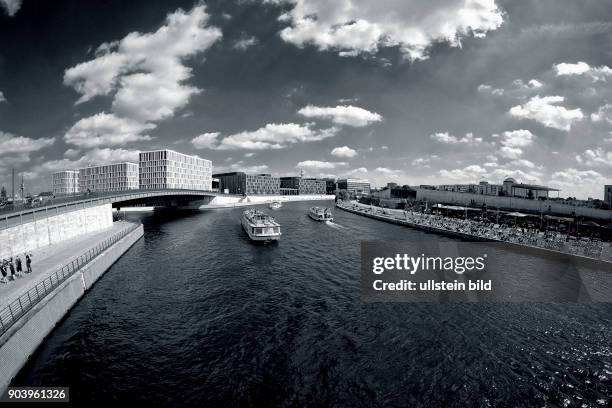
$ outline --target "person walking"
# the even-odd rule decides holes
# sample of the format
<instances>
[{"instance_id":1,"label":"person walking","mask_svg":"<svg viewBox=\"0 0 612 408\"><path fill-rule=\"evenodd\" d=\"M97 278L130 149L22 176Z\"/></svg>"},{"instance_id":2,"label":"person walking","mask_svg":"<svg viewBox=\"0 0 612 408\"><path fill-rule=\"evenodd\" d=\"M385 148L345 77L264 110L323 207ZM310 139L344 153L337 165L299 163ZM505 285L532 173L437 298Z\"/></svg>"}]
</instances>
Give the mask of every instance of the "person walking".
<instances>
[{"instance_id":1,"label":"person walking","mask_svg":"<svg viewBox=\"0 0 612 408\"><path fill-rule=\"evenodd\" d=\"M9 263L9 267L11 274L11 280L15 281L15 266L12 258L10 258Z\"/></svg>"},{"instance_id":2,"label":"person walking","mask_svg":"<svg viewBox=\"0 0 612 408\"><path fill-rule=\"evenodd\" d=\"M31 263L31 254L26 254L26 259L27 273L31 273L32 272Z\"/></svg>"},{"instance_id":3,"label":"person walking","mask_svg":"<svg viewBox=\"0 0 612 408\"><path fill-rule=\"evenodd\" d=\"M1 264L0 265L0 271L2 275L1 282L3 283L7 283L7 279L6 260L3 259Z\"/></svg>"},{"instance_id":4,"label":"person walking","mask_svg":"<svg viewBox=\"0 0 612 408\"><path fill-rule=\"evenodd\" d=\"M18 275L22 275L22 262L19 256L17 256L16 261L16 271Z\"/></svg>"}]
</instances>

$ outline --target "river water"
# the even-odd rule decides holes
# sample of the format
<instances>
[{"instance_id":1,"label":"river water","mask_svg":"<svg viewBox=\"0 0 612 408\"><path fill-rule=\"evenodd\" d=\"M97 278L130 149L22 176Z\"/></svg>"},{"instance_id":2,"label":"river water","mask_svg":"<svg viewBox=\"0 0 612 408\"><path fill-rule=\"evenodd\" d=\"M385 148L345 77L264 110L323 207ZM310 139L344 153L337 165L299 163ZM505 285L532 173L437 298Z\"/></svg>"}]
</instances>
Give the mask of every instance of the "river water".
<instances>
[{"instance_id":1,"label":"river water","mask_svg":"<svg viewBox=\"0 0 612 408\"><path fill-rule=\"evenodd\" d=\"M119 260L61 322L20 373L12 385L70 386L72 402L139 401L156 405L233 406L318 406L373 407L381 406L464 407L566 406L605 407L612 402L612 304L363 303L360 298L360 240L453 240L335 210L335 224L316 223L306 216L310 203L290 203L273 213L282 226L283 236L280 243L266 246L251 244L239 223L242 208L176 215L127 215L143 222L146 235ZM531 261L518 261L509 253L508 263Z\"/></svg>"}]
</instances>

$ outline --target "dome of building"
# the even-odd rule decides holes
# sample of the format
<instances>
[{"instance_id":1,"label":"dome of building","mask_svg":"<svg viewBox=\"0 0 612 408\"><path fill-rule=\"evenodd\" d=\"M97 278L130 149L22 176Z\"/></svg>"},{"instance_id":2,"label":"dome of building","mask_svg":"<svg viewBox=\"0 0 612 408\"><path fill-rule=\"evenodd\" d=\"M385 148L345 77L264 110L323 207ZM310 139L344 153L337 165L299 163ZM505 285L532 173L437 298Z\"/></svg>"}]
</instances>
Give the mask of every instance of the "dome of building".
<instances>
[{"instance_id":1,"label":"dome of building","mask_svg":"<svg viewBox=\"0 0 612 408\"><path fill-rule=\"evenodd\" d=\"M504 183L512 183L516 184L517 183L515 179L511 177L509 177L504 180Z\"/></svg>"}]
</instances>

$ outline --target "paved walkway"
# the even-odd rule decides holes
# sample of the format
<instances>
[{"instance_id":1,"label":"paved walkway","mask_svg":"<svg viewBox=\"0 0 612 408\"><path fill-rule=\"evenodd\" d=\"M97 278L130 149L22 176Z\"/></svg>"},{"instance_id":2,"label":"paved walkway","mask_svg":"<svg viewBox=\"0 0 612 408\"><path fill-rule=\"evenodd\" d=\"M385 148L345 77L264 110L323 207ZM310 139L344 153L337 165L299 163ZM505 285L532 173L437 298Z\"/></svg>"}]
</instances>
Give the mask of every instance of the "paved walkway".
<instances>
[{"instance_id":1,"label":"paved walkway","mask_svg":"<svg viewBox=\"0 0 612 408\"><path fill-rule=\"evenodd\" d=\"M8 280L8 284L0 283L0 310L4 307L15 300L27 291L75 258L83 254L87 250L110 237L125 228L132 224L124 221L118 221L110 228L73 238L68 240L31 251L32 255L32 266L33 272L29 274L25 273L20 277L16 277L15 281ZM24 254L22 257L23 268L26 268ZM8 274L10 277L10 270Z\"/></svg>"}]
</instances>

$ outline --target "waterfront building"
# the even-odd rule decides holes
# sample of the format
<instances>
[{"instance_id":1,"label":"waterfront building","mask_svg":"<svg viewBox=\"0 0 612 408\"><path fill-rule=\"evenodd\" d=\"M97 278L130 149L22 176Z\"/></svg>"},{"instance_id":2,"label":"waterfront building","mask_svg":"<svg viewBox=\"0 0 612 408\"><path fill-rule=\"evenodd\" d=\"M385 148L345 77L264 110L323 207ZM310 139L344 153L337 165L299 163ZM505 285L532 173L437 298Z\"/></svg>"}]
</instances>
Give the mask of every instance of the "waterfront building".
<instances>
[{"instance_id":1,"label":"waterfront building","mask_svg":"<svg viewBox=\"0 0 612 408\"><path fill-rule=\"evenodd\" d=\"M337 189L336 179L334 178L326 178L322 179L325 180L326 184L326 194L330 195L335 194L335 193Z\"/></svg>"},{"instance_id":2,"label":"waterfront building","mask_svg":"<svg viewBox=\"0 0 612 408\"><path fill-rule=\"evenodd\" d=\"M212 162L193 155L188 155L167 149L162 150L141 152L139 156L139 185L140 189L182 189L212 191Z\"/></svg>"},{"instance_id":3,"label":"waterfront building","mask_svg":"<svg viewBox=\"0 0 612 408\"><path fill-rule=\"evenodd\" d=\"M75 194L79 192L79 170L65 170L59 172L53 173L52 178L52 190L54 195L64 195Z\"/></svg>"},{"instance_id":4,"label":"waterfront building","mask_svg":"<svg viewBox=\"0 0 612 408\"><path fill-rule=\"evenodd\" d=\"M360 179L356 179L346 178L344 179L338 179L337 186L338 190L346 190L349 194L358 196L370 194L370 183L366 180Z\"/></svg>"},{"instance_id":5,"label":"waterfront building","mask_svg":"<svg viewBox=\"0 0 612 408\"><path fill-rule=\"evenodd\" d=\"M79 170L78 179L80 192L97 192L120 191L135 189L139 188L138 164L127 162L112 164L95 166L91 166Z\"/></svg>"},{"instance_id":6,"label":"waterfront building","mask_svg":"<svg viewBox=\"0 0 612 408\"><path fill-rule=\"evenodd\" d=\"M604 202L607 203L611 210L612 208L612 185L605 185L604 188Z\"/></svg>"},{"instance_id":7,"label":"waterfront building","mask_svg":"<svg viewBox=\"0 0 612 408\"><path fill-rule=\"evenodd\" d=\"M502 190L505 196L533 199L548 199L550 191L559 191L558 189L537 185L517 183L515 179L510 177L504 180Z\"/></svg>"},{"instance_id":8,"label":"waterfront building","mask_svg":"<svg viewBox=\"0 0 612 408\"><path fill-rule=\"evenodd\" d=\"M221 191L227 191L231 194L264 195L281 195L280 180L278 177L273 177L269 174L257 174L253 175L242 172L231 172L227 173L219 173L212 176L219 179L219 187Z\"/></svg>"},{"instance_id":9,"label":"waterfront building","mask_svg":"<svg viewBox=\"0 0 612 408\"><path fill-rule=\"evenodd\" d=\"M308 178L296 177L280 177L281 184L281 188L288 189L292 189L297 190L299 195L325 195L327 188L327 182L322 179Z\"/></svg>"}]
</instances>

